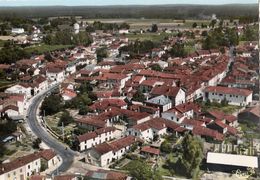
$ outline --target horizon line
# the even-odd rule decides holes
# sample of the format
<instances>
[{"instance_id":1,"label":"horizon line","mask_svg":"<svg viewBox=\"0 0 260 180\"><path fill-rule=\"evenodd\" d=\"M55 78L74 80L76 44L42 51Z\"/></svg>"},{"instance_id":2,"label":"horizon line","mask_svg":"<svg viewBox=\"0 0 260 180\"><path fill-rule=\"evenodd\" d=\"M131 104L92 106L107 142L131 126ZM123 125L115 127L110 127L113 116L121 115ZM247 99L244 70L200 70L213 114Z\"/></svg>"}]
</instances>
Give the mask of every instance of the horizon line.
<instances>
[{"instance_id":1,"label":"horizon line","mask_svg":"<svg viewBox=\"0 0 260 180\"><path fill-rule=\"evenodd\" d=\"M9 8L16 7L103 7L120 6L164 6L171 5L184 6L182 5L191 6L201 6L199 5L208 6L216 6L233 5L254 5L259 3L236 3L218 4L190 4L188 3L184 4L180 4L176 3L174 4L129 4L123 5L123 4L105 5L64 5L60 4L54 5L6 5L6 6L4 5L1 7L0 8L11 7Z\"/></svg>"}]
</instances>

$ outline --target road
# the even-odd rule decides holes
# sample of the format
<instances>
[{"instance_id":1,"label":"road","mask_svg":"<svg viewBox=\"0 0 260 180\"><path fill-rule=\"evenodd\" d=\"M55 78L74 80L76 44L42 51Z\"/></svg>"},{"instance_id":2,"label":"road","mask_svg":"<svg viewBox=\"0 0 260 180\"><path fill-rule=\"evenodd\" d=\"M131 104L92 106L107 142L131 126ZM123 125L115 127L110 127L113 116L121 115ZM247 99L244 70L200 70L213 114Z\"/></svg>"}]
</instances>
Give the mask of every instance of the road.
<instances>
[{"instance_id":1,"label":"road","mask_svg":"<svg viewBox=\"0 0 260 180\"><path fill-rule=\"evenodd\" d=\"M73 162L75 153L71 150L70 149L66 149L66 146L50 135L41 125L38 121L37 118L37 110L41 102L47 95L50 92L55 88L55 86L40 94L35 96L32 100L30 106L28 107L27 116L28 116L27 121L29 126L34 134L39 138L52 149L61 157L62 161L61 165L55 170L51 173L55 175L56 175L60 172L64 172L68 170L72 164Z\"/></svg>"}]
</instances>

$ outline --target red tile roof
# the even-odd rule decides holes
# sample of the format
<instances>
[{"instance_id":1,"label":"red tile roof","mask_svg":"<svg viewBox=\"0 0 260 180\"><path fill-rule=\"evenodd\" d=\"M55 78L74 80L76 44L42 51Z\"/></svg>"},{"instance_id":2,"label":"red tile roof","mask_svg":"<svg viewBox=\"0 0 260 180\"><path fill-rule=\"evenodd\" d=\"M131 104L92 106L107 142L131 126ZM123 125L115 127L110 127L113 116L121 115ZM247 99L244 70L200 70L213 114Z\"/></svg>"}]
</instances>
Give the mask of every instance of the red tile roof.
<instances>
[{"instance_id":1,"label":"red tile roof","mask_svg":"<svg viewBox=\"0 0 260 180\"><path fill-rule=\"evenodd\" d=\"M195 135L205 136L212 137L214 139L223 141L224 139L224 135L220 133L217 131L207 128L201 126L197 126L193 128L192 133Z\"/></svg>"},{"instance_id":2,"label":"red tile roof","mask_svg":"<svg viewBox=\"0 0 260 180\"><path fill-rule=\"evenodd\" d=\"M85 141L98 137L98 135L100 135L108 132L112 132L116 130L116 128L114 127L104 127L106 128L102 128L95 130L96 131L86 133L77 137L78 141L81 142Z\"/></svg>"},{"instance_id":3,"label":"red tile roof","mask_svg":"<svg viewBox=\"0 0 260 180\"><path fill-rule=\"evenodd\" d=\"M49 149L45 149L47 150L43 150L39 152L40 157L41 157L46 160L48 161L55 157L57 154L53 151L55 150Z\"/></svg>"},{"instance_id":4,"label":"red tile roof","mask_svg":"<svg viewBox=\"0 0 260 180\"><path fill-rule=\"evenodd\" d=\"M252 92L252 91L247 89L233 88L229 87L215 86L210 86L204 89L206 90L203 91L208 92L209 92L226 94L237 95L244 96L248 96L253 93Z\"/></svg>"},{"instance_id":5,"label":"red tile roof","mask_svg":"<svg viewBox=\"0 0 260 180\"><path fill-rule=\"evenodd\" d=\"M163 95L171 97L176 97L179 91L180 91L180 87L164 86L156 86L158 87L154 87L151 92L152 95Z\"/></svg>"},{"instance_id":6,"label":"red tile roof","mask_svg":"<svg viewBox=\"0 0 260 180\"><path fill-rule=\"evenodd\" d=\"M103 143L98 145L94 148L98 153L102 155L107 153L111 151L115 152L121 149L131 145L135 142L136 142L136 138L132 136L129 136L122 138L114 141L110 143Z\"/></svg>"},{"instance_id":7,"label":"red tile roof","mask_svg":"<svg viewBox=\"0 0 260 180\"><path fill-rule=\"evenodd\" d=\"M159 155L160 154L160 150L149 146L144 146L143 148L142 146L141 152L149 153L150 154Z\"/></svg>"}]
</instances>

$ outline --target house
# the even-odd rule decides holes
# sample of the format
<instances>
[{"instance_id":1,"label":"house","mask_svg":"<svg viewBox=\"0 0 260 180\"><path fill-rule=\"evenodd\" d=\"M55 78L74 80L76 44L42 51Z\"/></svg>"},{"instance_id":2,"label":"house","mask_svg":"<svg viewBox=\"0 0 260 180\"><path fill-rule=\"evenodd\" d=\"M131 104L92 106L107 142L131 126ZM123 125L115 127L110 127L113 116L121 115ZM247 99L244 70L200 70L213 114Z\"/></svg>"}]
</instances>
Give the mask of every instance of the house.
<instances>
[{"instance_id":1,"label":"house","mask_svg":"<svg viewBox=\"0 0 260 180\"><path fill-rule=\"evenodd\" d=\"M126 130L126 134L127 136L131 135L139 138L143 140L148 141L148 142L153 141L156 136L159 137L167 133L167 128L165 122L160 119L156 119L158 118L154 119L153 119L140 124L134 125L133 127L129 128Z\"/></svg>"},{"instance_id":2,"label":"house","mask_svg":"<svg viewBox=\"0 0 260 180\"><path fill-rule=\"evenodd\" d=\"M177 105L185 103L185 92L182 88L178 87L166 86L162 85L164 86L157 86L152 89L151 94L152 96L156 96L163 95L169 97L172 101L172 106L177 106Z\"/></svg>"},{"instance_id":3,"label":"house","mask_svg":"<svg viewBox=\"0 0 260 180\"><path fill-rule=\"evenodd\" d=\"M88 154L91 158L91 164L103 167L107 166L114 161L120 159L123 155L129 151L131 146L138 141L137 140L134 136L128 136L123 138L122 138L109 143L104 143L100 144L93 148L88 152Z\"/></svg>"},{"instance_id":4,"label":"house","mask_svg":"<svg viewBox=\"0 0 260 180\"><path fill-rule=\"evenodd\" d=\"M220 103L220 102L224 101L229 102L227 103L231 105L244 106L249 105L252 101L252 93L254 92L250 91L252 90L235 88L216 86L210 86L204 89L203 97L204 102L205 101L210 100L208 101L213 102L215 101Z\"/></svg>"},{"instance_id":5,"label":"house","mask_svg":"<svg viewBox=\"0 0 260 180\"><path fill-rule=\"evenodd\" d=\"M30 99L32 96L32 89L29 85L25 84L21 84L23 83L19 84L18 84L6 89L5 92L5 93L14 94L21 94L25 95L25 96L26 99Z\"/></svg>"},{"instance_id":6,"label":"house","mask_svg":"<svg viewBox=\"0 0 260 180\"><path fill-rule=\"evenodd\" d=\"M15 34L21 34L25 32L24 29L25 28L12 28L11 32Z\"/></svg>"},{"instance_id":7,"label":"house","mask_svg":"<svg viewBox=\"0 0 260 180\"><path fill-rule=\"evenodd\" d=\"M57 82L62 82L65 78L65 71L63 69L54 67L52 68L48 68L46 72L46 76L49 80Z\"/></svg>"},{"instance_id":8,"label":"house","mask_svg":"<svg viewBox=\"0 0 260 180\"><path fill-rule=\"evenodd\" d=\"M110 107L116 107L122 109L127 109L127 104L123 99L119 99L113 98L115 99L105 99L98 101L97 101L93 104L90 106L91 111L92 109L93 111L98 113L107 111Z\"/></svg>"},{"instance_id":9,"label":"house","mask_svg":"<svg viewBox=\"0 0 260 180\"><path fill-rule=\"evenodd\" d=\"M210 110L203 114L202 115L206 116L214 120L219 120L228 125L232 127L237 127L238 125L237 117L233 115L226 114L223 112L215 110Z\"/></svg>"},{"instance_id":10,"label":"house","mask_svg":"<svg viewBox=\"0 0 260 180\"><path fill-rule=\"evenodd\" d=\"M160 150L156 148L149 146L145 146L143 147L142 147L140 152L142 152L140 153L146 157L158 157L160 154Z\"/></svg>"},{"instance_id":11,"label":"house","mask_svg":"<svg viewBox=\"0 0 260 180\"><path fill-rule=\"evenodd\" d=\"M260 107L258 104L257 106L251 107L244 110L238 114L238 122L243 123L252 123L256 125L259 125L260 123Z\"/></svg>"},{"instance_id":12,"label":"house","mask_svg":"<svg viewBox=\"0 0 260 180\"><path fill-rule=\"evenodd\" d=\"M153 107L158 108L160 109L160 113L164 112L172 108L172 101L167 97L163 95L161 95L150 99L146 101L145 102L146 105L149 106Z\"/></svg>"},{"instance_id":13,"label":"house","mask_svg":"<svg viewBox=\"0 0 260 180\"><path fill-rule=\"evenodd\" d=\"M150 92L155 86L160 86L164 84L165 83L154 79L148 79L150 80L145 80L141 82L139 88L141 92L146 93Z\"/></svg>"},{"instance_id":14,"label":"house","mask_svg":"<svg viewBox=\"0 0 260 180\"><path fill-rule=\"evenodd\" d=\"M40 172L41 164L41 158L37 153L33 153L26 156L20 157L16 159L13 161L6 163L2 163L0 166L0 179L7 180L22 179L26 179L30 177L32 175Z\"/></svg>"},{"instance_id":15,"label":"house","mask_svg":"<svg viewBox=\"0 0 260 180\"><path fill-rule=\"evenodd\" d=\"M48 166L45 166L49 169L52 169L58 165L60 165L58 164L62 161L61 160L54 151L55 150L49 149L45 149L47 150L43 150L39 152L39 156L41 157L41 162L42 164L46 164Z\"/></svg>"},{"instance_id":16,"label":"house","mask_svg":"<svg viewBox=\"0 0 260 180\"><path fill-rule=\"evenodd\" d=\"M259 161L258 157L254 156L239 155L235 154L218 153L208 152L207 155L207 161L206 159L207 164L207 168L211 171L231 172L238 170L248 170L248 168L258 169L259 165L258 163Z\"/></svg>"},{"instance_id":17,"label":"house","mask_svg":"<svg viewBox=\"0 0 260 180\"><path fill-rule=\"evenodd\" d=\"M215 130L210 129L205 127L199 126L195 126L197 127L193 127L192 132L193 135L198 136L202 138L205 138L206 140L209 139L211 140L212 139L219 141L223 141L224 139L224 135Z\"/></svg>"},{"instance_id":18,"label":"house","mask_svg":"<svg viewBox=\"0 0 260 180\"><path fill-rule=\"evenodd\" d=\"M127 29L120 29L119 32L119 34L128 34L129 32L129 30Z\"/></svg>"},{"instance_id":19,"label":"house","mask_svg":"<svg viewBox=\"0 0 260 180\"><path fill-rule=\"evenodd\" d=\"M84 176L88 179L92 179L107 180L129 180L128 176L126 176L128 175L121 172L112 171L104 170L100 170L102 169L95 171L88 171L86 175Z\"/></svg>"},{"instance_id":20,"label":"house","mask_svg":"<svg viewBox=\"0 0 260 180\"><path fill-rule=\"evenodd\" d=\"M189 130L193 130L194 127L201 126L206 127L205 122L193 119L188 119L186 118L182 121L181 126L182 127L183 127Z\"/></svg>"},{"instance_id":21,"label":"house","mask_svg":"<svg viewBox=\"0 0 260 180\"><path fill-rule=\"evenodd\" d=\"M114 127L106 127L95 130L96 131L86 133L77 137L77 141L79 144L79 151L83 151L91 148L97 145L102 143L107 142L115 138L116 136L116 128Z\"/></svg>"},{"instance_id":22,"label":"house","mask_svg":"<svg viewBox=\"0 0 260 180\"><path fill-rule=\"evenodd\" d=\"M76 92L72 91L74 90L65 89L61 95L64 101L67 101L71 100L77 96Z\"/></svg>"},{"instance_id":23,"label":"house","mask_svg":"<svg viewBox=\"0 0 260 180\"><path fill-rule=\"evenodd\" d=\"M179 124L186 118L192 118L196 115L200 113L200 108L197 104L190 102L182 104L181 104L167 111L162 113L162 118L173 121Z\"/></svg>"},{"instance_id":24,"label":"house","mask_svg":"<svg viewBox=\"0 0 260 180\"><path fill-rule=\"evenodd\" d=\"M207 127L208 128L218 131L220 133L225 134L227 133L233 135L237 135L237 131L238 132L236 128L235 130L235 128L228 125L224 123L220 120L217 120L213 122L208 124Z\"/></svg>"}]
</instances>

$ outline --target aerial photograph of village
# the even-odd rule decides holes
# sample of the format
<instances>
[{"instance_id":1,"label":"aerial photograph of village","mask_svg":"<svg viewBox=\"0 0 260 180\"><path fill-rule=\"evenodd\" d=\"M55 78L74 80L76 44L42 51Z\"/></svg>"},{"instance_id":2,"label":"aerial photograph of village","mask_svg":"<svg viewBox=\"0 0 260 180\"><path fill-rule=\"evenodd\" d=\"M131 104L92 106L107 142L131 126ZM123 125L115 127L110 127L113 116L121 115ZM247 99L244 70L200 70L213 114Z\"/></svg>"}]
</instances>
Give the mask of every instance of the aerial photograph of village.
<instances>
[{"instance_id":1,"label":"aerial photograph of village","mask_svg":"<svg viewBox=\"0 0 260 180\"><path fill-rule=\"evenodd\" d=\"M160 0L98 0L94 1L74 0L0 0L0 180L260 180L260 143L259 34L260 6L256 0Z\"/></svg>"}]
</instances>

